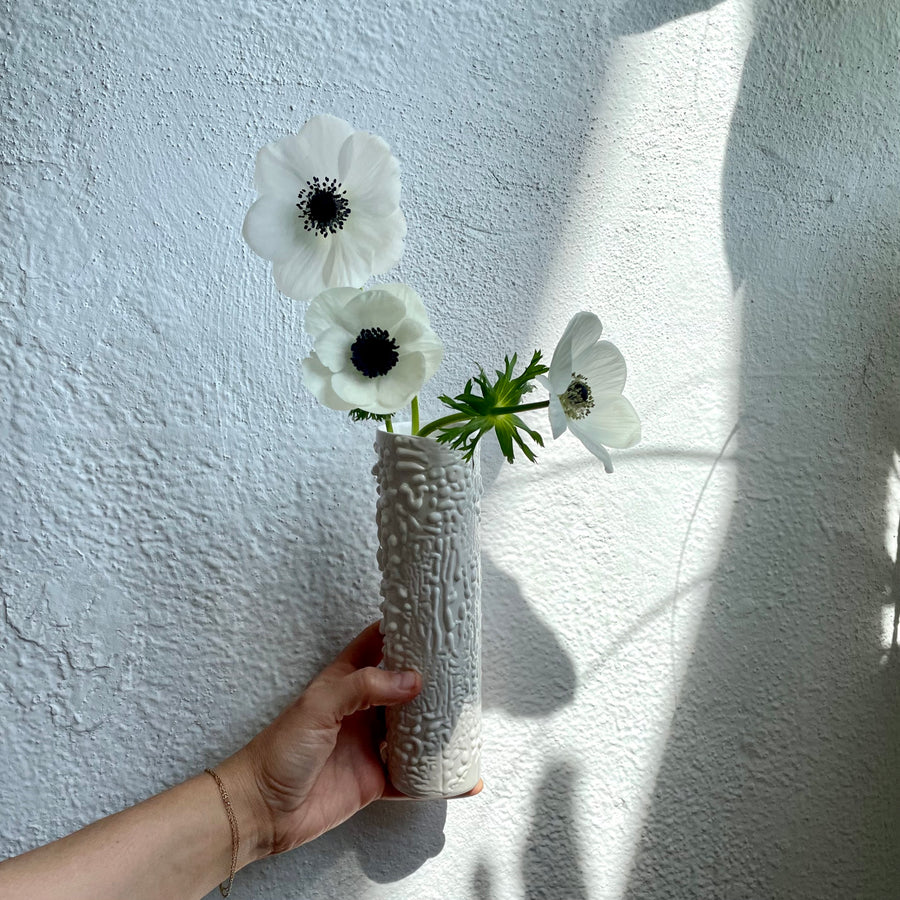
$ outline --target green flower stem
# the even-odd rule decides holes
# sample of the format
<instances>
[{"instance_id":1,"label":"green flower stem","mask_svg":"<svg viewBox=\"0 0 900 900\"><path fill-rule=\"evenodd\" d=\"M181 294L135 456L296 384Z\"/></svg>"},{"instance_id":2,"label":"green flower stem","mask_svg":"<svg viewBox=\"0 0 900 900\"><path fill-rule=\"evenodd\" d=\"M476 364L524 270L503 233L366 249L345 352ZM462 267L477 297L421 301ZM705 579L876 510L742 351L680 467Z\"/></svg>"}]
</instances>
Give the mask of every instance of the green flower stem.
<instances>
[{"instance_id":1,"label":"green flower stem","mask_svg":"<svg viewBox=\"0 0 900 900\"><path fill-rule=\"evenodd\" d=\"M469 417L465 414L459 413L437 419L423 427L419 432L419 436L427 436L436 431L451 425L461 422L467 421Z\"/></svg>"},{"instance_id":2,"label":"green flower stem","mask_svg":"<svg viewBox=\"0 0 900 900\"><path fill-rule=\"evenodd\" d=\"M416 394L411 401L411 419L412 423L411 430L412 435L419 435L419 411L418 398Z\"/></svg>"},{"instance_id":3,"label":"green flower stem","mask_svg":"<svg viewBox=\"0 0 900 900\"><path fill-rule=\"evenodd\" d=\"M463 413L458 413L438 419L426 425L418 432L419 436L428 436L434 432L468 420L469 416ZM506 407L497 407L491 410L491 415L498 415L511 414L549 407L549 400Z\"/></svg>"},{"instance_id":4,"label":"green flower stem","mask_svg":"<svg viewBox=\"0 0 900 900\"><path fill-rule=\"evenodd\" d=\"M392 420L391 416L387 416L384 421L385 425L385 428L388 433L393 433Z\"/></svg>"},{"instance_id":5,"label":"green flower stem","mask_svg":"<svg viewBox=\"0 0 900 900\"><path fill-rule=\"evenodd\" d=\"M497 415L522 412L549 407L549 400L539 401L528 404L524 404L506 407L498 407L493 410L493 414Z\"/></svg>"}]
</instances>

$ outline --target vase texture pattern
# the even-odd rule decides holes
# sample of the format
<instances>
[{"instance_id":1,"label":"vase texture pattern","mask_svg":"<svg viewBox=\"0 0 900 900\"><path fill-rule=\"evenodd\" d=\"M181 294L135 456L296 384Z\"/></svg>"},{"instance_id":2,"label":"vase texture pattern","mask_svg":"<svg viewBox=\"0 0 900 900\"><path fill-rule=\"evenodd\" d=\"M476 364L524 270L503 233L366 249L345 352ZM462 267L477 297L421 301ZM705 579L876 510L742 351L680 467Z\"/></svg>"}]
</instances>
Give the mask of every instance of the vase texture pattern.
<instances>
[{"instance_id":1,"label":"vase texture pattern","mask_svg":"<svg viewBox=\"0 0 900 900\"><path fill-rule=\"evenodd\" d=\"M476 453L475 463L464 461L460 453L429 438L379 431L376 438L377 461L373 469L378 489L376 516L379 543L385 667L391 670L414 669L422 675L423 691L412 701L399 707L387 707L387 767L392 782L399 791L418 798L450 797L469 791L480 778L481 730L481 576L479 529L481 481Z\"/></svg>"}]
</instances>

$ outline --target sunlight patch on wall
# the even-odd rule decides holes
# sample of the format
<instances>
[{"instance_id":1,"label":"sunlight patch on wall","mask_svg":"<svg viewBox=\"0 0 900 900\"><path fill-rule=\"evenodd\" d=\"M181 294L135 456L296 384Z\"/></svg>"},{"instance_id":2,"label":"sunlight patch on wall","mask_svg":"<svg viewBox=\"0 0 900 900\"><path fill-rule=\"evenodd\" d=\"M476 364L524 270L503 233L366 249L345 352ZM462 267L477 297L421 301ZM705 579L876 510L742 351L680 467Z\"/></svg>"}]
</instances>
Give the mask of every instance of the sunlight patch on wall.
<instances>
[{"instance_id":1,"label":"sunlight patch on wall","mask_svg":"<svg viewBox=\"0 0 900 900\"><path fill-rule=\"evenodd\" d=\"M884 520L884 548L894 567L892 581L882 609L881 650L889 651L895 639L894 626L897 604L900 599L900 572L897 568L898 564L898 541L900 541L900 481L900 455L896 450L893 455L893 463L886 482ZM882 661L886 663L888 658L886 654Z\"/></svg>"},{"instance_id":2,"label":"sunlight patch on wall","mask_svg":"<svg viewBox=\"0 0 900 900\"><path fill-rule=\"evenodd\" d=\"M567 219L547 281L542 333L559 336L571 314L583 308L596 312L630 367L625 392L643 419L643 441L632 450L612 451L616 472L608 477L570 434L541 454L540 474L511 466L499 472L489 505L502 509L502 517L486 510L487 543L496 550L503 548L502 522L537 522L533 533L516 539L546 549L552 560L528 560L513 575L527 603L558 635L577 670L577 702L559 708L552 729L572 735L567 749L575 760L603 759L603 766L583 769L578 782L581 845L603 847L603 853L583 856L588 883L604 885L605 895L618 897L625 887L698 625L703 614L735 496L739 434L737 407L741 294L734 291L722 233L721 181L748 34L748 3L736 0L621 40L611 53L577 177L573 179ZM493 560L500 569L508 553L499 551Z\"/></svg>"},{"instance_id":3,"label":"sunlight patch on wall","mask_svg":"<svg viewBox=\"0 0 900 900\"><path fill-rule=\"evenodd\" d=\"M898 523L900 523L900 455L896 450L893 455L893 463L886 482L885 501L885 521L884 544L885 550L893 563L897 564L898 538Z\"/></svg>"}]
</instances>

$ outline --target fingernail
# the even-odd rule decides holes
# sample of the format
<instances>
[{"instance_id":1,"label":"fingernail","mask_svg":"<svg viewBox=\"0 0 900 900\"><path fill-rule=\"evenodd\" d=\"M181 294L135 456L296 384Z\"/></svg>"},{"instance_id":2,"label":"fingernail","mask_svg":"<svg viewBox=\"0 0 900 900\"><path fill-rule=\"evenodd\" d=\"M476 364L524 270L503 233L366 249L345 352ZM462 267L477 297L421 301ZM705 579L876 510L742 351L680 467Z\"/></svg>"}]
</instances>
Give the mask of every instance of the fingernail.
<instances>
[{"instance_id":1,"label":"fingernail","mask_svg":"<svg viewBox=\"0 0 900 900\"><path fill-rule=\"evenodd\" d=\"M396 675L395 682L397 689L403 691L409 691L413 689L418 685L419 677L417 673L413 671L404 671Z\"/></svg>"}]
</instances>

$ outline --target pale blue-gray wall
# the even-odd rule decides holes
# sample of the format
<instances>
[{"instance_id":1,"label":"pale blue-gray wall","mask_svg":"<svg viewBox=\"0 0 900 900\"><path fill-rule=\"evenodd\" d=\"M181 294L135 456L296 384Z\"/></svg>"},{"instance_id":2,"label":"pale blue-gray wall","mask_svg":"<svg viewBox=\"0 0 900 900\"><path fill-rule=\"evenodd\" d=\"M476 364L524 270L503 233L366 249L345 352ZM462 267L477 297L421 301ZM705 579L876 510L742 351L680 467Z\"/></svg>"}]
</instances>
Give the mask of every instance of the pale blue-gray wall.
<instances>
[{"instance_id":1,"label":"pale blue-gray wall","mask_svg":"<svg viewBox=\"0 0 900 900\"><path fill-rule=\"evenodd\" d=\"M234 891L243 898L490 898L890 900L899 885L898 675L894 620L897 536L900 16L881 0L629 0L555 3L161 2L4 2L0 342L0 854L22 852L217 762L263 725L378 608L370 429L315 406L300 381L303 306L277 294L266 265L241 243L256 150L325 111L386 138L402 164L408 250L392 274L419 290L448 349L424 405L512 351L550 350L574 310L593 309L630 364L627 393L644 420L644 440L609 475L569 436L546 448L536 466L484 456L485 793L469 802L377 805L308 847L241 872Z\"/></svg>"}]
</instances>

